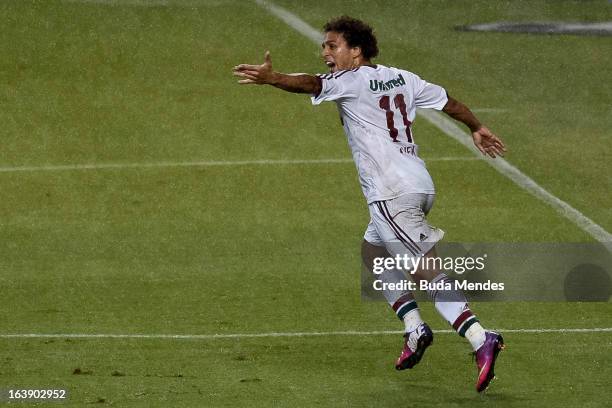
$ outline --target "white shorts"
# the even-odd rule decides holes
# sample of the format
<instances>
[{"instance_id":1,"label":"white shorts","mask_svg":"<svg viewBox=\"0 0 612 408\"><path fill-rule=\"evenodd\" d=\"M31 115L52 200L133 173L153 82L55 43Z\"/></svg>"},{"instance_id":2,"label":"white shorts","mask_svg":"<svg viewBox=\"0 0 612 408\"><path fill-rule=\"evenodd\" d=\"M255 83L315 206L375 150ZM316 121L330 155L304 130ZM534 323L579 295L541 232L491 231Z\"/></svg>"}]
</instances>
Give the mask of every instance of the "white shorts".
<instances>
[{"instance_id":1,"label":"white shorts","mask_svg":"<svg viewBox=\"0 0 612 408\"><path fill-rule=\"evenodd\" d=\"M425 217L431 209L433 205L435 194L424 194L413 193L402 195L394 199L374 202L369 205L369 210L371 218L363 238L373 245L386 247L387 251L393 256L397 255L422 256L431 250L444 236L444 231L429 225Z\"/></svg>"}]
</instances>

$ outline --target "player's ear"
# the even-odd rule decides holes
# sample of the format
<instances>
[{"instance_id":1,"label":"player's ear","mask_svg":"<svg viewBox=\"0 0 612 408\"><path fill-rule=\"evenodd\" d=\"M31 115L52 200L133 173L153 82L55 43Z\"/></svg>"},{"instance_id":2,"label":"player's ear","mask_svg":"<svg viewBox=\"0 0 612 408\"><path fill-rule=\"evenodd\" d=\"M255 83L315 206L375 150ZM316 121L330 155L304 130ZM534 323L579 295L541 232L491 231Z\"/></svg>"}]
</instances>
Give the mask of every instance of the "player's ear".
<instances>
[{"instance_id":1,"label":"player's ear","mask_svg":"<svg viewBox=\"0 0 612 408\"><path fill-rule=\"evenodd\" d=\"M351 50L352 57L355 58L360 57L358 56L362 55L362 51L361 47L352 47Z\"/></svg>"}]
</instances>

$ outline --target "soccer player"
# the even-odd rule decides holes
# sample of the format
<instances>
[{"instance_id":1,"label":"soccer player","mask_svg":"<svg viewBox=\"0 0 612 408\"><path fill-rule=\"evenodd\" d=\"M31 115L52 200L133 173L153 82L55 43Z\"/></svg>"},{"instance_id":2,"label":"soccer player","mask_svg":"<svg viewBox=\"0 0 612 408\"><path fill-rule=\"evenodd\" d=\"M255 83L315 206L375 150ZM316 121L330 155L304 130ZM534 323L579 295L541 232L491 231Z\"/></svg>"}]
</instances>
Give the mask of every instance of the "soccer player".
<instances>
[{"instance_id":1,"label":"soccer player","mask_svg":"<svg viewBox=\"0 0 612 408\"><path fill-rule=\"evenodd\" d=\"M322 57L329 70L325 75L285 74L273 71L270 53L266 51L263 65L240 64L234 68L234 75L240 77L239 84L267 84L289 92L310 94L314 105L330 100L336 102L368 205L371 218L362 242L362 260L371 271L375 258L394 256L436 257L435 245L444 235L443 231L428 224L426 216L432 207L435 195L434 185L424 163L419 157L411 126L415 119L417 107L441 110L451 117L465 124L471 131L474 144L483 154L491 157L502 156L505 151L504 143L478 120L466 106L448 95L443 87L427 82L409 71L371 63L378 53L377 41L370 26L359 20L344 15L325 23ZM458 290L438 289L451 279L433 267L410 271L415 282L426 281L433 284L428 292L437 310L458 333L469 341L474 350L478 369L476 388L478 392L485 390L494 376L494 366L498 353L504 346L502 335L484 329L470 309L463 293ZM413 295L410 291L383 290L385 298L405 326L403 349L396 363L397 370L411 368L417 364L433 340L433 333L421 317ZM384 271L379 277L386 283L400 282L405 277L404 272L396 267Z\"/></svg>"}]
</instances>

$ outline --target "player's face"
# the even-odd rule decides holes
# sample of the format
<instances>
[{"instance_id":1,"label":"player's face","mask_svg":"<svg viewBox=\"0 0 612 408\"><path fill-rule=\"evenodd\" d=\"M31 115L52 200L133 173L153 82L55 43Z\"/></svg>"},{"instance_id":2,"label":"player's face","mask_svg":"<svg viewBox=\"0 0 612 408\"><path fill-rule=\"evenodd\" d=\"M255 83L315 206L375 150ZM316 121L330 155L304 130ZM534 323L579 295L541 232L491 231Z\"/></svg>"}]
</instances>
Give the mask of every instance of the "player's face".
<instances>
[{"instance_id":1,"label":"player's face","mask_svg":"<svg viewBox=\"0 0 612 408\"><path fill-rule=\"evenodd\" d=\"M360 54L360 49L356 47L351 48L347 43L341 33L331 31L326 33L322 45L322 56L325 63L329 68L331 73L340 70L351 69L358 66L358 57Z\"/></svg>"}]
</instances>

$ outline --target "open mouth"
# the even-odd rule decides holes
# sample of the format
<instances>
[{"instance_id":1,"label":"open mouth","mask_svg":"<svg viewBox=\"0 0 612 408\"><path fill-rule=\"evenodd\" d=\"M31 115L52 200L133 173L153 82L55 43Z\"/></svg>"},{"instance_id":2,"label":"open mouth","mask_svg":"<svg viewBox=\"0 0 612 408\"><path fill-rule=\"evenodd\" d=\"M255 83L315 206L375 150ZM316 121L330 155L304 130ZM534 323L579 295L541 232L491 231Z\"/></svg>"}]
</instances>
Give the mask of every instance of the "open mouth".
<instances>
[{"instance_id":1,"label":"open mouth","mask_svg":"<svg viewBox=\"0 0 612 408\"><path fill-rule=\"evenodd\" d=\"M330 70L330 72L334 72L335 67L335 63L334 63L331 61L326 61L325 63L328 67Z\"/></svg>"}]
</instances>

